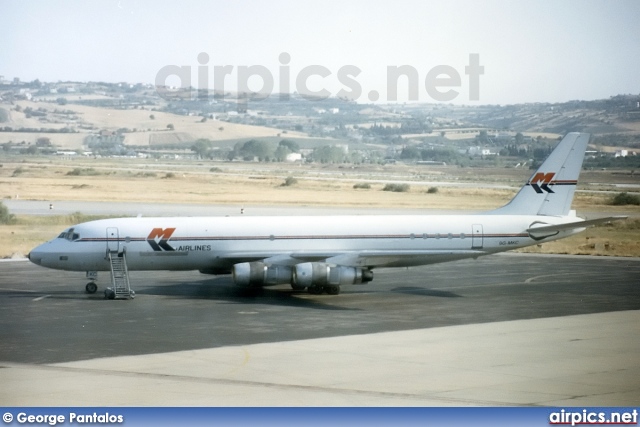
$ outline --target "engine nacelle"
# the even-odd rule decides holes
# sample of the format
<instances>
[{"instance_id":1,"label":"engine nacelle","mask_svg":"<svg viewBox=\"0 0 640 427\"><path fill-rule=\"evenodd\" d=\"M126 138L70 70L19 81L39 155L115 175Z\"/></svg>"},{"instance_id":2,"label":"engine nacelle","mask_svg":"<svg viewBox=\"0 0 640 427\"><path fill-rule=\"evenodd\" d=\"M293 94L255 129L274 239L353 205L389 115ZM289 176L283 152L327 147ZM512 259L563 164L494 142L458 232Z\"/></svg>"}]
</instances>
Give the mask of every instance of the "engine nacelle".
<instances>
[{"instance_id":1,"label":"engine nacelle","mask_svg":"<svg viewBox=\"0 0 640 427\"><path fill-rule=\"evenodd\" d=\"M286 283L291 283L293 274L292 267L277 265L268 266L261 262L246 262L233 265L232 273L234 281L236 285L246 287L261 287L267 285L274 285Z\"/></svg>"},{"instance_id":2,"label":"engine nacelle","mask_svg":"<svg viewBox=\"0 0 640 427\"><path fill-rule=\"evenodd\" d=\"M295 266L293 277L295 284L299 286L311 287L318 286L358 284L368 282L373 279L373 272L367 269L341 266L331 266L325 263L302 263Z\"/></svg>"}]
</instances>

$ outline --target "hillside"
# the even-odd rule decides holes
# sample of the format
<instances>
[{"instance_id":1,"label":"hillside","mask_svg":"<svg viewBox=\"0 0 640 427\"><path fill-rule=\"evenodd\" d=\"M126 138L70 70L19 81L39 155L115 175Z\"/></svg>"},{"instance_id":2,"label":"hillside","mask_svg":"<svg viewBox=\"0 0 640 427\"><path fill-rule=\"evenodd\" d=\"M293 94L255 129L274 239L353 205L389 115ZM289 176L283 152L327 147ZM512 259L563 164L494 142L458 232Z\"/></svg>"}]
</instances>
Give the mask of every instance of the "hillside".
<instances>
[{"instance_id":1,"label":"hillside","mask_svg":"<svg viewBox=\"0 0 640 427\"><path fill-rule=\"evenodd\" d=\"M322 145L342 147L346 158L354 161L383 162L390 159L415 160L419 157L434 160L428 154L402 156L403 148L408 145L424 150L447 149L463 153L471 147L481 147L515 157L514 164L531 158L535 149L543 149L568 132L579 131L593 134L592 145L602 153L613 152L608 147L624 148L632 157L640 148L640 95L617 95L603 100L507 105L468 105L403 103L362 105L352 101L334 98L309 99L295 94L285 97L275 96L265 99L253 99L250 94L197 93L188 88L169 95L158 92L152 85L96 82L68 82L46 83L35 81L4 84L0 89L0 142L7 151L34 153L38 151L74 150L100 146L104 155L107 144L116 145L121 148L110 152L115 155L137 151L187 149L200 139L205 139L219 148L232 146L240 140L258 139L278 143L277 138L298 139L303 150L313 150L317 145L307 143L311 137ZM32 147L40 139L39 147Z\"/></svg>"},{"instance_id":2,"label":"hillside","mask_svg":"<svg viewBox=\"0 0 640 427\"><path fill-rule=\"evenodd\" d=\"M0 144L12 141L16 143L25 142L30 145L42 137L48 137L55 146L67 149L81 149L83 140L87 135L101 131L113 131L124 130L124 145L146 146L157 144L169 144L194 141L200 138L206 138L214 141L244 138L277 137L283 130L261 126L233 123L212 119L204 121L200 117L143 109L117 109L68 104L63 106L48 102L18 101L10 108L3 106L6 117L3 127L9 127L15 130L23 129L29 132L0 132ZM304 137L305 133L288 131L291 136ZM173 125L173 130L169 129L168 125Z\"/></svg>"},{"instance_id":3,"label":"hillside","mask_svg":"<svg viewBox=\"0 0 640 427\"><path fill-rule=\"evenodd\" d=\"M556 134L563 134L572 131L588 132L595 135L616 134L636 135L635 139L640 142L640 96L634 95L619 95L606 100L584 101L574 101L558 104L525 104L479 108L472 114L467 115L466 119L486 127L532 133L536 132Z\"/></svg>"}]
</instances>

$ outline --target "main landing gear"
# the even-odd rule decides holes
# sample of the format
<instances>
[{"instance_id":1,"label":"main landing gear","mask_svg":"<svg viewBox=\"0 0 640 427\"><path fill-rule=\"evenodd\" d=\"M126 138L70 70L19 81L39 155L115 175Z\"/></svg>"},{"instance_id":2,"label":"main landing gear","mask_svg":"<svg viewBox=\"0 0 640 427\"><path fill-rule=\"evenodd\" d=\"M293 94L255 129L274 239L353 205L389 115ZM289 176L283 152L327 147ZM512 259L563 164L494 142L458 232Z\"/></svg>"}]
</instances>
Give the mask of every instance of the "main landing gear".
<instances>
[{"instance_id":1,"label":"main landing gear","mask_svg":"<svg viewBox=\"0 0 640 427\"><path fill-rule=\"evenodd\" d=\"M295 284L291 284L291 288L295 291L304 291L306 287L308 293L312 295L320 295L326 292L327 294L332 295L338 295L340 292L340 285L316 285L307 287Z\"/></svg>"},{"instance_id":2,"label":"main landing gear","mask_svg":"<svg viewBox=\"0 0 640 427\"><path fill-rule=\"evenodd\" d=\"M307 288L309 294L316 295L320 295L326 292L327 294L332 295L338 295L340 292L340 286L338 285L317 285L315 286L311 286Z\"/></svg>"}]
</instances>

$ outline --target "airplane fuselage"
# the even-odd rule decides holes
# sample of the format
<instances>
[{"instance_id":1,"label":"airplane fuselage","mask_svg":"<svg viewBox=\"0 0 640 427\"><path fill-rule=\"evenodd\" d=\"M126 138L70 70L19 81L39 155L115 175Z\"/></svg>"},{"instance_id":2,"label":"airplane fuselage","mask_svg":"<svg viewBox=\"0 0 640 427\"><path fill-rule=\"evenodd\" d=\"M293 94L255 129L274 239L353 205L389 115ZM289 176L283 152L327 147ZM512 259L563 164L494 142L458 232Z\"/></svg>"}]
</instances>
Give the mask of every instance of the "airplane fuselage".
<instances>
[{"instance_id":1,"label":"airplane fuselage","mask_svg":"<svg viewBox=\"0 0 640 427\"><path fill-rule=\"evenodd\" d=\"M421 265L484 255L520 248L538 243L526 230L533 224L541 222L541 216L481 215L324 216L262 217L174 217L106 219L79 224L67 230L56 238L34 249L29 256L32 261L45 267L74 271L109 271L107 252L126 252L128 270L201 270L205 272L229 273L233 264L284 255L307 260L323 260L352 253L371 253L376 259L368 264L366 259L358 261L364 267L397 267ZM543 240L549 241L575 234L576 230L556 232ZM547 217L544 222L548 224L557 224L576 219L568 217ZM391 257L385 261L384 251L406 254L403 258Z\"/></svg>"}]
</instances>

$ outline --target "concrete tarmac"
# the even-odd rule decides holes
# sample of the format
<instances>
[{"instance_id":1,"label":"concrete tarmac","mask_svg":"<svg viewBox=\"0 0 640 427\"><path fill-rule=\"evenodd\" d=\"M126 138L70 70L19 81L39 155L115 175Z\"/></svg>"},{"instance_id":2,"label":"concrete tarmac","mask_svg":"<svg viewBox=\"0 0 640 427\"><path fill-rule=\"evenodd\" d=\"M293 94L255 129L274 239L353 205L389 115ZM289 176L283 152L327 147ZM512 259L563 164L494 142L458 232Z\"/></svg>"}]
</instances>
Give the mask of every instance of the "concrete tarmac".
<instances>
[{"instance_id":1,"label":"concrete tarmac","mask_svg":"<svg viewBox=\"0 0 640 427\"><path fill-rule=\"evenodd\" d=\"M637 406L640 399L640 265L639 259L506 254L411 269L378 270L370 285L344 287L340 296L311 295L280 286L252 292L235 287L229 277L204 276L196 272L131 272L131 280L138 297L130 301L104 300L101 294L84 294L84 274L43 269L26 261L0 262L0 404L7 406L146 405L292 406L559 405Z\"/></svg>"}]
</instances>

